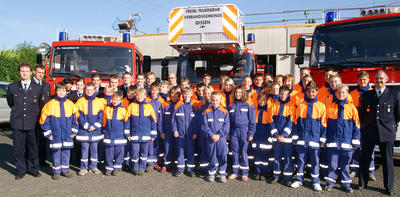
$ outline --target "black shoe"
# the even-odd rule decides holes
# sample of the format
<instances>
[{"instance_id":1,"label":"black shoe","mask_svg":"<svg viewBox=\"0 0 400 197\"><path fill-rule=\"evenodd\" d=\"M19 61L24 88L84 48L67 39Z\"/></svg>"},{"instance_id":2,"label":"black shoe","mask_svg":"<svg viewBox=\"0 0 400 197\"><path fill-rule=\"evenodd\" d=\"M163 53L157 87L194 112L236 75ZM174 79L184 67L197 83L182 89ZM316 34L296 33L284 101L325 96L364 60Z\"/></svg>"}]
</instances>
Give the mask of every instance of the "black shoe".
<instances>
[{"instance_id":1,"label":"black shoe","mask_svg":"<svg viewBox=\"0 0 400 197\"><path fill-rule=\"evenodd\" d=\"M196 175L194 171L189 171L191 172L187 172L187 175L190 177L195 177Z\"/></svg>"},{"instance_id":2,"label":"black shoe","mask_svg":"<svg viewBox=\"0 0 400 197\"><path fill-rule=\"evenodd\" d=\"M260 180L260 174L259 175L258 173L254 174L254 178L253 176L254 180Z\"/></svg>"},{"instance_id":3,"label":"black shoe","mask_svg":"<svg viewBox=\"0 0 400 197\"><path fill-rule=\"evenodd\" d=\"M393 194L393 190L388 189L387 188L385 192L386 194L387 195L392 196Z\"/></svg>"},{"instance_id":4,"label":"black shoe","mask_svg":"<svg viewBox=\"0 0 400 197\"><path fill-rule=\"evenodd\" d=\"M270 179L268 182L268 183L273 184L274 184L279 181L277 180L279 179L272 178L274 179Z\"/></svg>"},{"instance_id":5,"label":"black shoe","mask_svg":"<svg viewBox=\"0 0 400 197\"><path fill-rule=\"evenodd\" d=\"M184 173L182 172L176 171L174 174L175 177L178 177L182 175Z\"/></svg>"},{"instance_id":6,"label":"black shoe","mask_svg":"<svg viewBox=\"0 0 400 197\"><path fill-rule=\"evenodd\" d=\"M28 174L32 175L34 177L39 177L42 175L38 172L29 172Z\"/></svg>"},{"instance_id":7,"label":"black shoe","mask_svg":"<svg viewBox=\"0 0 400 197\"><path fill-rule=\"evenodd\" d=\"M139 175L139 170L135 170L131 173L133 173L133 175Z\"/></svg>"},{"instance_id":8,"label":"black shoe","mask_svg":"<svg viewBox=\"0 0 400 197\"><path fill-rule=\"evenodd\" d=\"M292 183L293 182L289 180L285 180L287 181L284 181L284 185L288 187L290 187L290 186Z\"/></svg>"},{"instance_id":9,"label":"black shoe","mask_svg":"<svg viewBox=\"0 0 400 197\"><path fill-rule=\"evenodd\" d=\"M138 174L136 174L140 176L144 175L144 171L142 170L138 170Z\"/></svg>"},{"instance_id":10,"label":"black shoe","mask_svg":"<svg viewBox=\"0 0 400 197\"><path fill-rule=\"evenodd\" d=\"M376 181L376 178L374 174L369 174L369 180L372 181Z\"/></svg>"},{"instance_id":11,"label":"black shoe","mask_svg":"<svg viewBox=\"0 0 400 197\"><path fill-rule=\"evenodd\" d=\"M259 180L261 181L265 181L266 180L266 176L262 175L261 174Z\"/></svg>"},{"instance_id":12,"label":"black shoe","mask_svg":"<svg viewBox=\"0 0 400 197\"><path fill-rule=\"evenodd\" d=\"M19 180L23 178L25 175L26 174L19 174L21 175L16 175L15 178L15 180Z\"/></svg>"},{"instance_id":13,"label":"black shoe","mask_svg":"<svg viewBox=\"0 0 400 197\"><path fill-rule=\"evenodd\" d=\"M325 191L329 191L328 192L332 191L332 190L334 186L335 185L328 185L325 187Z\"/></svg>"},{"instance_id":14,"label":"black shoe","mask_svg":"<svg viewBox=\"0 0 400 197\"><path fill-rule=\"evenodd\" d=\"M358 190L362 190L366 188L365 186L361 185L357 185L356 189Z\"/></svg>"},{"instance_id":15,"label":"black shoe","mask_svg":"<svg viewBox=\"0 0 400 197\"><path fill-rule=\"evenodd\" d=\"M201 178L205 178L207 175L208 174L201 171L198 171L197 173L197 177Z\"/></svg>"},{"instance_id":16,"label":"black shoe","mask_svg":"<svg viewBox=\"0 0 400 197\"><path fill-rule=\"evenodd\" d=\"M350 187L348 188L344 188L344 191L347 193L353 193L353 191Z\"/></svg>"}]
</instances>

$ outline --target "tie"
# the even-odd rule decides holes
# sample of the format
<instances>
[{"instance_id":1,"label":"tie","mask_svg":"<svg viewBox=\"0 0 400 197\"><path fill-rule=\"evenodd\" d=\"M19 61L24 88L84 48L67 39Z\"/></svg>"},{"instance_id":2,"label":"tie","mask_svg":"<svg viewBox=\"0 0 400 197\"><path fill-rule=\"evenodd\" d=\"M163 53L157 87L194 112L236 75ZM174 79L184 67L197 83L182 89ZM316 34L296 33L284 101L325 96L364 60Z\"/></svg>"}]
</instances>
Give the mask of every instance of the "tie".
<instances>
[{"instance_id":1,"label":"tie","mask_svg":"<svg viewBox=\"0 0 400 197\"><path fill-rule=\"evenodd\" d=\"M379 90L378 93L378 98L380 98L382 94L381 90Z\"/></svg>"},{"instance_id":2,"label":"tie","mask_svg":"<svg viewBox=\"0 0 400 197\"><path fill-rule=\"evenodd\" d=\"M26 92L28 90L27 85L29 85L25 83L24 86L24 91Z\"/></svg>"},{"instance_id":3,"label":"tie","mask_svg":"<svg viewBox=\"0 0 400 197\"><path fill-rule=\"evenodd\" d=\"M39 85L42 86L42 82L40 81L39 80Z\"/></svg>"},{"instance_id":4,"label":"tie","mask_svg":"<svg viewBox=\"0 0 400 197\"><path fill-rule=\"evenodd\" d=\"M82 93L78 93L78 97L81 97L82 95Z\"/></svg>"}]
</instances>

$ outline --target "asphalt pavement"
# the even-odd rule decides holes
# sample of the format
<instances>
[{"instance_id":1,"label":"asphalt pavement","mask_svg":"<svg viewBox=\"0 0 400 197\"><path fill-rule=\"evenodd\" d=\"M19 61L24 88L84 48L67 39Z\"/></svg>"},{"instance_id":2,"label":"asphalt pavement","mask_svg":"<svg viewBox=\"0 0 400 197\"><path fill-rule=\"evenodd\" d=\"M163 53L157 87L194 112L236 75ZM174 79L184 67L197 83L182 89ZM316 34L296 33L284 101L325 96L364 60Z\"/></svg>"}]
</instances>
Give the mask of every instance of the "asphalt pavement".
<instances>
[{"instance_id":1,"label":"asphalt pavement","mask_svg":"<svg viewBox=\"0 0 400 197\"><path fill-rule=\"evenodd\" d=\"M347 194L341 190L338 183L332 192L314 192L309 179L306 179L304 185L296 189L290 188L277 183L272 185L262 181L249 180L248 182L244 182L237 180L228 180L227 183L210 183L201 178L193 178L183 175L180 177L174 177L169 173L162 173L154 171L151 173L146 173L142 176L135 176L130 173L124 172L117 177L91 174L81 177L76 175L78 168L71 166L71 170L75 175L71 178L62 177L56 181L52 180L50 167L41 168L41 172L42 176L37 178L27 175L21 180L14 180L15 166L13 158L12 139L12 133L4 124L0 126L0 194L3 196L229 196L360 196L364 197L387 196L383 194L382 168L379 165L376 173L377 181L370 183L368 189L360 190L356 190L351 194ZM400 196L400 169L399 162L396 160L395 175L395 185L394 196ZM353 178L353 184L358 182L358 178Z\"/></svg>"}]
</instances>

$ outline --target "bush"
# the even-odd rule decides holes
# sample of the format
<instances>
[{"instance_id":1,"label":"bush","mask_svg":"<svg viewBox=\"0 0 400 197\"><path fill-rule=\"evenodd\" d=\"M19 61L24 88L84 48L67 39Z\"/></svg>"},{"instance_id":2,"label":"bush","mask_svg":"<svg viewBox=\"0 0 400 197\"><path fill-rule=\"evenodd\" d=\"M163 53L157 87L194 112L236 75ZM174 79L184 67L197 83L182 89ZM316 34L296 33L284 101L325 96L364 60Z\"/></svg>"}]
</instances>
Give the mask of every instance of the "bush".
<instances>
[{"instance_id":1,"label":"bush","mask_svg":"<svg viewBox=\"0 0 400 197\"><path fill-rule=\"evenodd\" d=\"M28 63L32 65L33 67L36 63L36 55L37 47L32 44L25 41L25 42L16 46L15 49L11 50L4 49L0 51L0 81L10 81L10 82L19 80L18 69L17 71L18 66L22 63Z\"/></svg>"}]
</instances>

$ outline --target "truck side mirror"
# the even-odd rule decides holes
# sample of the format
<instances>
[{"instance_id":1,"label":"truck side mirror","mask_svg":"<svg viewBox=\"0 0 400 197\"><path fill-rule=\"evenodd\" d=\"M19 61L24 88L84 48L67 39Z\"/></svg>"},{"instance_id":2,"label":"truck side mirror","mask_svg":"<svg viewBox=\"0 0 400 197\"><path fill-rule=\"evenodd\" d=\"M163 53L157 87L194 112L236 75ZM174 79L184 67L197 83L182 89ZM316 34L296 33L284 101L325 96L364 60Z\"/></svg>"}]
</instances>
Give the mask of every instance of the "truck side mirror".
<instances>
[{"instance_id":1,"label":"truck side mirror","mask_svg":"<svg viewBox=\"0 0 400 197\"><path fill-rule=\"evenodd\" d=\"M43 58L41 53L36 53L36 64L42 65L42 62Z\"/></svg>"},{"instance_id":2,"label":"truck side mirror","mask_svg":"<svg viewBox=\"0 0 400 197\"><path fill-rule=\"evenodd\" d=\"M161 61L161 66L164 67L168 66L169 64L169 59L165 58Z\"/></svg>"},{"instance_id":3,"label":"truck side mirror","mask_svg":"<svg viewBox=\"0 0 400 197\"><path fill-rule=\"evenodd\" d=\"M301 37L297 39L296 48L296 53L295 64L303 64L304 62L304 58L305 42L305 38L301 38Z\"/></svg>"},{"instance_id":4,"label":"truck side mirror","mask_svg":"<svg viewBox=\"0 0 400 197\"><path fill-rule=\"evenodd\" d=\"M144 56L143 59L143 73L146 73L151 71L151 56Z\"/></svg>"}]
</instances>

